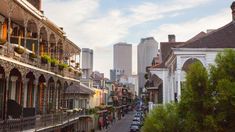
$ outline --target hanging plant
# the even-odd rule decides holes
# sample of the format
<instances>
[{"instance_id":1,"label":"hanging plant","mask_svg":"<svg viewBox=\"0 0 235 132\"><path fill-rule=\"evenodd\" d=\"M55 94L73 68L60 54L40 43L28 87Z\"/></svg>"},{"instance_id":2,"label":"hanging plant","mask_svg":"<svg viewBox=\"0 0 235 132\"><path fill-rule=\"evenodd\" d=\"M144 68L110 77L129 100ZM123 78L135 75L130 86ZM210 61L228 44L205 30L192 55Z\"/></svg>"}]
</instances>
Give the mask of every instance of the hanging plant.
<instances>
[{"instance_id":1,"label":"hanging plant","mask_svg":"<svg viewBox=\"0 0 235 132\"><path fill-rule=\"evenodd\" d=\"M33 60L33 59L37 58L37 55L34 53L29 53L29 58Z\"/></svg>"},{"instance_id":2,"label":"hanging plant","mask_svg":"<svg viewBox=\"0 0 235 132\"><path fill-rule=\"evenodd\" d=\"M45 54L46 55L41 56L41 63L46 64L50 62L51 60L50 56Z\"/></svg>"},{"instance_id":3,"label":"hanging plant","mask_svg":"<svg viewBox=\"0 0 235 132\"><path fill-rule=\"evenodd\" d=\"M82 74L83 73L79 72L77 74L80 78Z\"/></svg>"},{"instance_id":4,"label":"hanging plant","mask_svg":"<svg viewBox=\"0 0 235 132\"><path fill-rule=\"evenodd\" d=\"M61 71L68 67L68 65L63 63L60 63L58 66L59 70Z\"/></svg>"},{"instance_id":5,"label":"hanging plant","mask_svg":"<svg viewBox=\"0 0 235 132\"><path fill-rule=\"evenodd\" d=\"M71 63L74 63L75 61L76 60L71 60Z\"/></svg>"},{"instance_id":6,"label":"hanging plant","mask_svg":"<svg viewBox=\"0 0 235 132\"><path fill-rule=\"evenodd\" d=\"M24 49L19 47L14 47L14 51L19 54L23 54L24 53Z\"/></svg>"},{"instance_id":7,"label":"hanging plant","mask_svg":"<svg viewBox=\"0 0 235 132\"><path fill-rule=\"evenodd\" d=\"M53 58L52 58L50 62L52 67L54 67L59 64L59 61L57 59Z\"/></svg>"},{"instance_id":8,"label":"hanging plant","mask_svg":"<svg viewBox=\"0 0 235 132\"><path fill-rule=\"evenodd\" d=\"M68 70L70 73L72 70L72 68L70 66Z\"/></svg>"},{"instance_id":9,"label":"hanging plant","mask_svg":"<svg viewBox=\"0 0 235 132\"><path fill-rule=\"evenodd\" d=\"M6 40L2 39L0 39L0 45L4 45L6 42Z\"/></svg>"},{"instance_id":10,"label":"hanging plant","mask_svg":"<svg viewBox=\"0 0 235 132\"><path fill-rule=\"evenodd\" d=\"M70 58L66 57L65 56L65 60L68 60Z\"/></svg>"}]
</instances>

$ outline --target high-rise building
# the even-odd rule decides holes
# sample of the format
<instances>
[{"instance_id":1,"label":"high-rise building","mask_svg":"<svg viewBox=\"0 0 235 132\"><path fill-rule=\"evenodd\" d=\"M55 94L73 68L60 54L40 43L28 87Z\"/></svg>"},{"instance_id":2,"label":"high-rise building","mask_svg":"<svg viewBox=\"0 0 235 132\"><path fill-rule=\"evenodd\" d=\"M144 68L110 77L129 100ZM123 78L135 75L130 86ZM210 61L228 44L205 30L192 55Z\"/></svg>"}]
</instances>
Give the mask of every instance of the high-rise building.
<instances>
[{"instance_id":1,"label":"high-rise building","mask_svg":"<svg viewBox=\"0 0 235 132\"><path fill-rule=\"evenodd\" d=\"M112 82L116 82L114 81L118 82L120 80L121 76L125 75L124 74L124 70L120 69L111 69L110 72L110 79Z\"/></svg>"},{"instance_id":2,"label":"high-rise building","mask_svg":"<svg viewBox=\"0 0 235 132\"><path fill-rule=\"evenodd\" d=\"M122 69L124 70L124 74L128 76L130 76L132 73L132 45L130 44L125 43L121 42L116 44L115 44L113 48L113 69Z\"/></svg>"},{"instance_id":3,"label":"high-rise building","mask_svg":"<svg viewBox=\"0 0 235 132\"><path fill-rule=\"evenodd\" d=\"M146 38L142 38L141 41L138 46L138 52L137 50L138 58L137 57L138 65L138 76L139 90L139 94L141 94L143 87L144 89L145 81L146 81L144 77L146 72L146 67L150 65L151 65L153 58L157 56L158 48L158 42L152 37L148 37Z\"/></svg>"},{"instance_id":4,"label":"high-rise building","mask_svg":"<svg viewBox=\"0 0 235 132\"><path fill-rule=\"evenodd\" d=\"M88 79L92 73L93 69L93 50L88 48L82 48L82 62L81 67L83 74L82 73L82 78L84 78Z\"/></svg>"}]
</instances>

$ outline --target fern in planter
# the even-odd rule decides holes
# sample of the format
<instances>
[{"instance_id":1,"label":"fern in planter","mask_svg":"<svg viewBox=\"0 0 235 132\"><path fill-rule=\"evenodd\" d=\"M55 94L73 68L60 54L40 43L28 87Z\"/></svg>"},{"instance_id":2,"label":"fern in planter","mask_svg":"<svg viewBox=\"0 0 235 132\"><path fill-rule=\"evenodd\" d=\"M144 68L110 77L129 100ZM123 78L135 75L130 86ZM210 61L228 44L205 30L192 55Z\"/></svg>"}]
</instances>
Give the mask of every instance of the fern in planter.
<instances>
[{"instance_id":1,"label":"fern in planter","mask_svg":"<svg viewBox=\"0 0 235 132\"><path fill-rule=\"evenodd\" d=\"M14 51L19 54L23 54L24 53L24 49L19 47L14 47Z\"/></svg>"},{"instance_id":2,"label":"fern in planter","mask_svg":"<svg viewBox=\"0 0 235 132\"><path fill-rule=\"evenodd\" d=\"M45 54L46 55L41 56L41 63L46 64L50 62L51 60L50 56Z\"/></svg>"},{"instance_id":3,"label":"fern in planter","mask_svg":"<svg viewBox=\"0 0 235 132\"><path fill-rule=\"evenodd\" d=\"M57 59L53 58L52 58L50 62L52 67L54 67L59 64L59 61Z\"/></svg>"},{"instance_id":4,"label":"fern in planter","mask_svg":"<svg viewBox=\"0 0 235 132\"><path fill-rule=\"evenodd\" d=\"M61 71L68 67L68 65L63 63L60 63L58 66L59 70Z\"/></svg>"},{"instance_id":5,"label":"fern in planter","mask_svg":"<svg viewBox=\"0 0 235 132\"><path fill-rule=\"evenodd\" d=\"M0 39L0 45L4 45L6 42L6 40L2 39Z\"/></svg>"},{"instance_id":6,"label":"fern in planter","mask_svg":"<svg viewBox=\"0 0 235 132\"><path fill-rule=\"evenodd\" d=\"M38 57L37 56L35 53L34 53L29 53L29 58L32 60Z\"/></svg>"}]
</instances>

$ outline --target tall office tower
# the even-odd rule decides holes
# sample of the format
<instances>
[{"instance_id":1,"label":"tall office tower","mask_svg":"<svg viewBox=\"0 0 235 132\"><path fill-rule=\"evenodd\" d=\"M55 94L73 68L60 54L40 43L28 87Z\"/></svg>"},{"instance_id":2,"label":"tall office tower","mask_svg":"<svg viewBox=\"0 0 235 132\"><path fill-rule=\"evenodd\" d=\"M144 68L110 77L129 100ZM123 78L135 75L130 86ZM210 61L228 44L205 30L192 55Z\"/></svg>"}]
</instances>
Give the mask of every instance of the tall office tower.
<instances>
[{"instance_id":1,"label":"tall office tower","mask_svg":"<svg viewBox=\"0 0 235 132\"><path fill-rule=\"evenodd\" d=\"M93 69L93 50L88 48L82 48L82 62L81 67L83 74L82 73L82 78L88 79L92 73Z\"/></svg>"},{"instance_id":2,"label":"tall office tower","mask_svg":"<svg viewBox=\"0 0 235 132\"><path fill-rule=\"evenodd\" d=\"M120 43L115 44L113 48L114 48L113 51L113 67L114 71L116 69L120 69L124 70L124 74L128 76L130 76L132 73L132 45L130 44L120 42Z\"/></svg>"},{"instance_id":3,"label":"tall office tower","mask_svg":"<svg viewBox=\"0 0 235 132\"><path fill-rule=\"evenodd\" d=\"M138 76L139 90L139 94L141 94L142 90L144 87L146 80L144 76L145 76L146 71L146 67L151 65L153 58L157 56L158 48L158 42L152 37L148 37L146 38L142 38L138 46L138 52L137 50L138 59L137 57L138 64L137 69L138 67Z\"/></svg>"}]
</instances>

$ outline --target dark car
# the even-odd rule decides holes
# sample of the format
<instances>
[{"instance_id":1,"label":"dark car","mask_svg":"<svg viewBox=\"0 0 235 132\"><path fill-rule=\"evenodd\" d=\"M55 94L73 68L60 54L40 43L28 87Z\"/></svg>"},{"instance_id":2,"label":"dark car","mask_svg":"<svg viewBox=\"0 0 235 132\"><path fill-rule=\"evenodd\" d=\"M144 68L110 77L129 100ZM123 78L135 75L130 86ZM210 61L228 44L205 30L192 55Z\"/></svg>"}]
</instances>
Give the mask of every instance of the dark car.
<instances>
[{"instance_id":1,"label":"dark car","mask_svg":"<svg viewBox=\"0 0 235 132\"><path fill-rule=\"evenodd\" d=\"M130 128L130 132L139 132L140 130L140 126L137 124L131 124Z\"/></svg>"}]
</instances>

